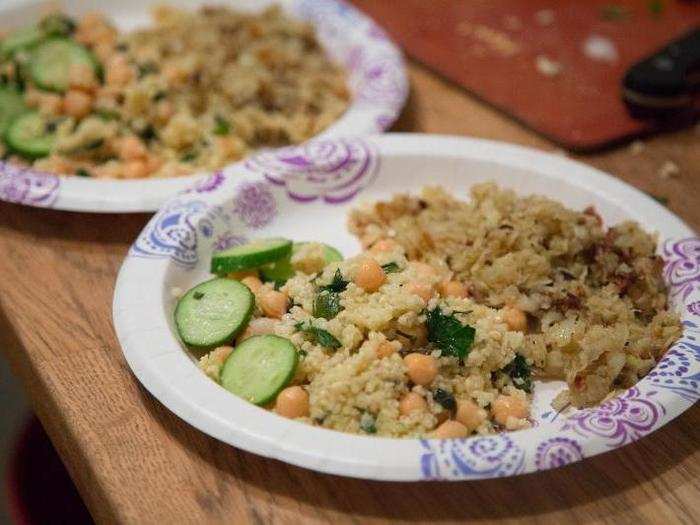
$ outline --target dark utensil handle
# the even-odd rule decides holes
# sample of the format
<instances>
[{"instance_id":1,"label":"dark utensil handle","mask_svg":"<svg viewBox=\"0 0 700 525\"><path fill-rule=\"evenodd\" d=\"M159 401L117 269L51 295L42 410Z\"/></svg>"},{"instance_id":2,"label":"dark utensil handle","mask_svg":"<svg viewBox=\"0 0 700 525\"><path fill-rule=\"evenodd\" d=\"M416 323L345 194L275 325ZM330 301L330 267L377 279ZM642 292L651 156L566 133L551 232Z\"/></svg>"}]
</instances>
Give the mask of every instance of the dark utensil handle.
<instances>
[{"instance_id":1,"label":"dark utensil handle","mask_svg":"<svg viewBox=\"0 0 700 525\"><path fill-rule=\"evenodd\" d=\"M629 69L623 80L623 95L627 102L647 107L661 109L668 108L675 108L692 105L692 95L700 86L700 28L691 31L650 57L639 62Z\"/></svg>"}]
</instances>

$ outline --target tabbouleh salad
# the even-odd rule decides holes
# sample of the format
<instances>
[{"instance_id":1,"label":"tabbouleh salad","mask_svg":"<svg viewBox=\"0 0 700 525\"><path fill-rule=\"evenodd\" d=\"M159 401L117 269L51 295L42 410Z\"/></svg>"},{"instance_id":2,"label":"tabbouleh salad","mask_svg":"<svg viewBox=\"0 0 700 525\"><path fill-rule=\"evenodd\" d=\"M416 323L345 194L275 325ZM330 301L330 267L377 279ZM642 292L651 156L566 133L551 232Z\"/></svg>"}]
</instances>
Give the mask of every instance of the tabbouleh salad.
<instances>
[{"instance_id":1,"label":"tabbouleh salad","mask_svg":"<svg viewBox=\"0 0 700 525\"><path fill-rule=\"evenodd\" d=\"M262 239L214 253L210 270L217 276L180 296L174 316L180 337L199 357L199 367L212 379L236 395L284 416L314 425L346 432L381 436L450 438L528 428L534 380L550 378L565 380L568 386L554 401L555 408L592 406L631 386L648 373L681 332L678 316L669 309L654 237L630 221L606 228L593 208L576 212L542 196L519 197L492 184L479 184L472 188L470 202L460 201L439 188L425 188L419 196L399 195L388 201L368 204L350 212L349 227L365 247L362 253L346 260L332 247L316 242L295 243L285 239Z\"/></svg>"},{"instance_id":2,"label":"tabbouleh salad","mask_svg":"<svg viewBox=\"0 0 700 525\"><path fill-rule=\"evenodd\" d=\"M121 33L100 13L89 13L78 20L57 12L46 16L37 24L0 35L0 155L18 164L30 163L44 171L90 177L131 179L175 176L214 169L240 159L254 149L300 143L325 129L345 112L350 98L344 72L325 56L310 25L289 18L276 6L257 14L240 13L224 7L205 6L195 13L162 5L153 11L154 25L128 33Z\"/></svg>"}]
</instances>

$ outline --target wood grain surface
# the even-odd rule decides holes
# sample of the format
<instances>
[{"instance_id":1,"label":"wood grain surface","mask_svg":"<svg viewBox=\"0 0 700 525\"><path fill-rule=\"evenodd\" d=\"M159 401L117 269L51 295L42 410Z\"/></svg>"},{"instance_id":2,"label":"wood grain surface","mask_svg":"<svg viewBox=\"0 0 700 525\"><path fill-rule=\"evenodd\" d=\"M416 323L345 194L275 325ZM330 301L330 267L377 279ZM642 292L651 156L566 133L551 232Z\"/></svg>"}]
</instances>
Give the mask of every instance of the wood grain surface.
<instances>
[{"instance_id":1,"label":"wood grain surface","mask_svg":"<svg viewBox=\"0 0 700 525\"><path fill-rule=\"evenodd\" d=\"M115 277L128 247L149 216L86 215L0 204L0 344L98 523L348 523L496 521L544 523L697 523L700 515L700 413L697 406L657 432L633 445L554 471L506 479L474 482L405 484L362 481L320 474L252 455L215 441L174 417L137 383L122 357L111 323L111 304ZM697 129L649 139L641 152L634 154L626 147L581 159L645 190L668 198L672 209L695 229L700 230L700 149ZM505 140L551 150L551 145L418 66L410 65L413 95L395 130L459 134ZM669 160L679 166L677 178L660 178L658 169Z\"/></svg>"}]
</instances>

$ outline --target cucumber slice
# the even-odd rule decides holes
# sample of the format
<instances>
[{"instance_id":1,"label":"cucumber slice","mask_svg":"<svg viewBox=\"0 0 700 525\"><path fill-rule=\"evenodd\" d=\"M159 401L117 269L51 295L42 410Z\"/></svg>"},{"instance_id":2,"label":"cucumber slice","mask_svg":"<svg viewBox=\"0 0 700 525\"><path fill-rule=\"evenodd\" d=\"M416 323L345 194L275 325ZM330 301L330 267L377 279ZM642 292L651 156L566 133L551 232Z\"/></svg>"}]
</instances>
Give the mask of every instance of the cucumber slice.
<instances>
[{"instance_id":1,"label":"cucumber slice","mask_svg":"<svg viewBox=\"0 0 700 525\"><path fill-rule=\"evenodd\" d=\"M257 268L268 263L282 259L290 255L292 248L292 242L286 239L278 238L256 240L243 245L233 247L223 251L215 252L212 257L211 264L211 272L220 275L224 275L233 272Z\"/></svg>"},{"instance_id":2,"label":"cucumber slice","mask_svg":"<svg viewBox=\"0 0 700 525\"><path fill-rule=\"evenodd\" d=\"M9 56L22 49L28 48L40 42L45 36L44 32L37 26L29 26L27 27L20 28L12 32L0 42L0 53L4 56Z\"/></svg>"},{"instance_id":3,"label":"cucumber slice","mask_svg":"<svg viewBox=\"0 0 700 525\"><path fill-rule=\"evenodd\" d=\"M83 46L69 39L55 37L47 40L36 47L32 53L29 66L30 74L35 83L43 89L60 92L66 91L69 86L69 73L72 64L85 64L93 68L97 74L98 68L97 61L89 50Z\"/></svg>"},{"instance_id":4,"label":"cucumber slice","mask_svg":"<svg viewBox=\"0 0 700 525\"><path fill-rule=\"evenodd\" d=\"M7 145L11 150L27 158L32 159L40 158L48 155L51 151L54 145L55 139L55 133L49 129L48 121L36 111L30 111L21 114L11 121L4 134L4 138Z\"/></svg>"},{"instance_id":5,"label":"cucumber slice","mask_svg":"<svg viewBox=\"0 0 700 525\"><path fill-rule=\"evenodd\" d=\"M299 242L293 244L292 252L289 257L268 265L261 268L260 272L263 280L270 282L274 282L279 285L283 284L289 279L294 276L295 272L291 264L291 256L299 250L307 242ZM326 265L332 262L338 262L343 260L342 254L336 249L328 245L324 244L324 259Z\"/></svg>"},{"instance_id":6,"label":"cucumber slice","mask_svg":"<svg viewBox=\"0 0 700 525\"><path fill-rule=\"evenodd\" d=\"M243 283L229 279L215 278L198 285L189 290L178 302L174 315L176 326L179 334L184 343L191 347L202 349L212 348L226 343L231 344L236 335L246 326L252 314L254 303L254 297L250 290Z\"/></svg>"},{"instance_id":7,"label":"cucumber slice","mask_svg":"<svg viewBox=\"0 0 700 525\"><path fill-rule=\"evenodd\" d=\"M264 405L273 400L282 389L290 382L294 375L298 361L297 350L294 344L287 339L274 335L261 335L248 338L235 348L223 365L220 376L221 385L230 392L257 405Z\"/></svg>"},{"instance_id":8,"label":"cucumber slice","mask_svg":"<svg viewBox=\"0 0 700 525\"><path fill-rule=\"evenodd\" d=\"M4 134L12 121L18 116L28 110L24 103L22 94L18 90L4 86L0 86L0 134Z\"/></svg>"}]
</instances>

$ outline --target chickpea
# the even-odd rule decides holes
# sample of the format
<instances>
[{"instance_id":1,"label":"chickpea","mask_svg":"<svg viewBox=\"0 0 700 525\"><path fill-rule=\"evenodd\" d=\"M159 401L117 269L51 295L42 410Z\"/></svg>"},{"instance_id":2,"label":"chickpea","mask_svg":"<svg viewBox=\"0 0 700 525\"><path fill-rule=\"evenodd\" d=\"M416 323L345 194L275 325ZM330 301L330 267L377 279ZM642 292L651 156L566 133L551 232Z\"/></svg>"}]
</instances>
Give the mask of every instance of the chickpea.
<instances>
[{"instance_id":1,"label":"chickpea","mask_svg":"<svg viewBox=\"0 0 700 525\"><path fill-rule=\"evenodd\" d=\"M399 411L401 415L407 415L413 412L420 411L424 411L427 407L427 403L424 398L420 395L413 392L409 392L400 400L399 405Z\"/></svg>"},{"instance_id":2,"label":"chickpea","mask_svg":"<svg viewBox=\"0 0 700 525\"><path fill-rule=\"evenodd\" d=\"M93 89L97 86L97 80L95 76L93 68L90 65L82 63L74 63L70 65L68 77L69 81L69 87L89 91Z\"/></svg>"},{"instance_id":3,"label":"chickpea","mask_svg":"<svg viewBox=\"0 0 700 525\"><path fill-rule=\"evenodd\" d=\"M149 175L156 172L162 167L163 163L162 159L155 155L148 155L145 161L146 163L147 172Z\"/></svg>"},{"instance_id":4,"label":"chickpea","mask_svg":"<svg viewBox=\"0 0 700 525\"><path fill-rule=\"evenodd\" d=\"M223 365L226 360L233 350L233 347L229 346L221 346L214 349L209 355L209 361L214 364Z\"/></svg>"},{"instance_id":5,"label":"chickpea","mask_svg":"<svg viewBox=\"0 0 700 525\"><path fill-rule=\"evenodd\" d=\"M386 280L386 276L380 265L373 258L365 258L362 262L354 280L357 285L369 293L376 291Z\"/></svg>"},{"instance_id":6,"label":"chickpea","mask_svg":"<svg viewBox=\"0 0 700 525\"><path fill-rule=\"evenodd\" d=\"M391 239L381 239L373 244L369 251L376 252L388 252L392 251L398 247L398 243Z\"/></svg>"},{"instance_id":7,"label":"chickpea","mask_svg":"<svg viewBox=\"0 0 700 525\"><path fill-rule=\"evenodd\" d=\"M280 318L287 312L288 304L288 298L285 293L273 290L261 290L258 296L258 302L260 303L260 307L267 317Z\"/></svg>"},{"instance_id":8,"label":"chickpea","mask_svg":"<svg viewBox=\"0 0 700 525\"><path fill-rule=\"evenodd\" d=\"M63 102L63 107L65 114L66 114L77 119L81 119L90 113L92 105L92 97L88 94L82 91L71 89L65 95Z\"/></svg>"},{"instance_id":9,"label":"chickpea","mask_svg":"<svg viewBox=\"0 0 700 525\"><path fill-rule=\"evenodd\" d=\"M487 414L485 410L477 405L473 400L457 400L457 409L455 417L456 420L461 423L471 432L477 429L487 418Z\"/></svg>"},{"instance_id":10,"label":"chickpea","mask_svg":"<svg viewBox=\"0 0 700 525\"><path fill-rule=\"evenodd\" d=\"M124 178L129 179L144 178L147 174L147 167L144 161L138 160L133 160L125 163L123 169L122 173Z\"/></svg>"},{"instance_id":11,"label":"chickpea","mask_svg":"<svg viewBox=\"0 0 700 525\"><path fill-rule=\"evenodd\" d=\"M397 342L384 341L378 345L376 351L377 357L381 359L393 355L397 351L397 347L400 346Z\"/></svg>"},{"instance_id":12,"label":"chickpea","mask_svg":"<svg viewBox=\"0 0 700 525\"><path fill-rule=\"evenodd\" d=\"M431 298L433 294L433 288L431 285L420 282L409 282L406 286L407 291L412 294L417 295L427 302Z\"/></svg>"},{"instance_id":13,"label":"chickpea","mask_svg":"<svg viewBox=\"0 0 700 525\"><path fill-rule=\"evenodd\" d=\"M433 437L439 439L463 438L468 436L469 432L465 426L457 421L451 420L447 420L435 429L433 433Z\"/></svg>"},{"instance_id":14,"label":"chickpea","mask_svg":"<svg viewBox=\"0 0 700 525\"><path fill-rule=\"evenodd\" d=\"M497 399L492 403L491 410L496 422L502 425L506 425L507 421L511 417L518 419L522 419L527 417L529 412L526 402L522 398L510 395L499 395Z\"/></svg>"},{"instance_id":15,"label":"chickpea","mask_svg":"<svg viewBox=\"0 0 700 525\"><path fill-rule=\"evenodd\" d=\"M418 353L412 353L404 356L404 362L408 370L408 377L416 384L426 386L430 384L434 380L438 373L438 362L434 357Z\"/></svg>"},{"instance_id":16,"label":"chickpea","mask_svg":"<svg viewBox=\"0 0 700 525\"><path fill-rule=\"evenodd\" d=\"M239 281L250 289L253 294L256 294L261 288L263 284L261 280L256 276L246 276Z\"/></svg>"},{"instance_id":17,"label":"chickpea","mask_svg":"<svg viewBox=\"0 0 700 525\"><path fill-rule=\"evenodd\" d=\"M309 394L300 386L292 386L284 389L278 394L275 405L275 412L284 417L293 418L308 416L309 412Z\"/></svg>"},{"instance_id":18,"label":"chickpea","mask_svg":"<svg viewBox=\"0 0 700 525\"><path fill-rule=\"evenodd\" d=\"M116 54L111 58L107 64L105 79L107 85L120 86L126 85L133 79L134 73L125 56L121 54Z\"/></svg>"},{"instance_id":19,"label":"chickpea","mask_svg":"<svg viewBox=\"0 0 700 525\"><path fill-rule=\"evenodd\" d=\"M448 297L465 298L469 296L468 291L466 287L461 283L457 281L449 280L444 280L440 285L440 291L443 296Z\"/></svg>"},{"instance_id":20,"label":"chickpea","mask_svg":"<svg viewBox=\"0 0 700 525\"><path fill-rule=\"evenodd\" d=\"M503 308L502 313L503 320L508 326L509 330L516 331L525 332L527 328L527 318L525 313L517 307L508 306Z\"/></svg>"},{"instance_id":21,"label":"chickpea","mask_svg":"<svg viewBox=\"0 0 700 525\"><path fill-rule=\"evenodd\" d=\"M238 338L238 343L252 336L261 335L273 334L278 323L277 319L273 319L266 317L259 317L261 318L252 319L242 334Z\"/></svg>"},{"instance_id":22,"label":"chickpea","mask_svg":"<svg viewBox=\"0 0 700 525\"><path fill-rule=\"evenodd\" d=\"M121 139L118 144L119 156L125 160L133 160L142 159L147 156L147 149L141 140L135 136L131 135Z\"/></svg>"}]
</instances>

